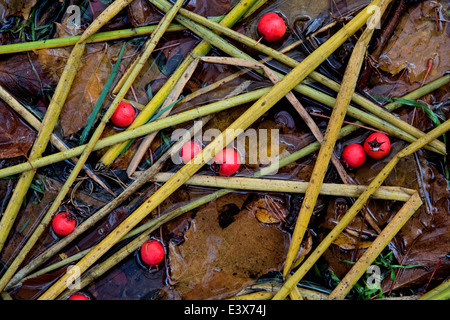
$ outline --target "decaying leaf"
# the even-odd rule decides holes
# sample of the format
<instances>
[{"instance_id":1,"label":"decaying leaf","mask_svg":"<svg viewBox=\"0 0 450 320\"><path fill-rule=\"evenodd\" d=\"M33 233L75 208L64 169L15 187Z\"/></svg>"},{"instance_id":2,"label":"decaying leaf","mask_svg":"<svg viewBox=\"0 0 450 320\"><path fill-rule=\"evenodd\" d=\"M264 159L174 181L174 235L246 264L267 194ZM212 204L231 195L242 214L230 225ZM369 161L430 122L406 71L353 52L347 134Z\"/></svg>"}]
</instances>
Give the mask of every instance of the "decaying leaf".
<instances>
[{"instance_id":1,"label":"decaying leaf","mask_svg":"<svg viewBox=\"0 0 450 320\"><path fill-rule=\"evenodd\" d=\"M36 132L23 122L17 114L7 106L4 102L0 100L0 159L3 159L26 155L33 144Z\"/></svg>"},{"instance_id":2,"label":"decaying leaf","mask_svg":"<svg viewBox=\"0 0 450 320\"><path fill-rule=\"evenodd\" d=\"M250 213L254 215L260 222L268 224L279 223L283 221L288 212L288 210L285 206L283 202L278 200L274 198L269 195L263 197L259 197L251 202L246 206Z\"/></svg>"},{"instance_id":3,"label":"decaying leaf","mask_svg":"<svg viewBox=\"0 0 450 320\"><path fill-rule=\"evenodd\" d=\"M450 45L449 28L448 23L442 22L448 19L448 11L449 5L447 1L428 1L419 2L415 5L411 6L409 13L404 15L400 21L392 38L388 43L377 64L377 68L400 78L396 81L384 79L372 90L374 94L381 95L400 96L415 89L424 83L432 81L444 75L450 69L450 59L448 53L448 49ZM436 22L436 17L441 20Z\"/></svg>"},{"instance_id":4,"label":"decaying leaf","mask_svg":"<svg viewBox=\"0 0 450 320\"><path fill-rule=\"evenodd\" d=\"M184 297L195 298L199 297L203 298L224 297L233 293L246 283L253 281L262 275L272 270L279 270L283 262L288 242L288 236L275 225L268 225L262 224L246 210L241 210L233 216L233 221L223 229L219 223L220 212L225 205L228 210L231 204L241 208L247 196L239 194L230 194L215 201L198 211L188 230L184 235L185 241L179 246L171 244L169 248L169 260L171 268L171 279L176 282L176 289L180 291ZM223 286L225 280L229 285Z\"/></svg>"}]
</instances>

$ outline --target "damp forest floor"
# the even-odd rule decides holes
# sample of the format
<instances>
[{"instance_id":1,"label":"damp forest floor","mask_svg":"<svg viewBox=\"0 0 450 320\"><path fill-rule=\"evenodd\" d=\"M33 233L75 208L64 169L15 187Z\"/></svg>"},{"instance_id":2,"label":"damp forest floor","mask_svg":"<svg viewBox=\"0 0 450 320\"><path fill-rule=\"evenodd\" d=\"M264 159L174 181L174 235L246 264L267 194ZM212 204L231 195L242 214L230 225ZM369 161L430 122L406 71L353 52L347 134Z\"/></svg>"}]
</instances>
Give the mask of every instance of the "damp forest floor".
<instances>
[{"instance_id":1,"label":"damp forest floor","mask_svg":"<svg viewBox=\"0 0 450 320\"><path fill-rule=\"evenodd\" d=\"M315 1L207 0L176 1L154 0L73 0L67 1L23 0L0 2L0 230L0 293L3 300L65 299L78 292L94 300L348 299L352 300L449 299L450 187L450 164L447 156L450 110L449 1L374 0L379 20L375 27L368 27L370 0ZM353 169L343 161L342 152L349 144L362 144L374 132L386 133L390 140L390 152L379 160L368 156L362 165ZM228 147L237 150L242 162L237 172L225 178L219 174L209 147L225 147L221 139L230 128ZM258 34L258 20L268 12L277 12L287 24L286 34L279 40L271 43ZM140 245L151 239L160 241L166 250L163 262L149 267L140 256ZM119 102L131 103L137 115L130 128L116 127L109 118ZM73 235L60 236L52 229L51 218L60 211L70 212L78 222ZM185 165L179 157L183 137L201 143L206 158ZM341 31L360 23L349 36ZM340 42L334 48L329 38Z\"/></svg>"}]
</instances>

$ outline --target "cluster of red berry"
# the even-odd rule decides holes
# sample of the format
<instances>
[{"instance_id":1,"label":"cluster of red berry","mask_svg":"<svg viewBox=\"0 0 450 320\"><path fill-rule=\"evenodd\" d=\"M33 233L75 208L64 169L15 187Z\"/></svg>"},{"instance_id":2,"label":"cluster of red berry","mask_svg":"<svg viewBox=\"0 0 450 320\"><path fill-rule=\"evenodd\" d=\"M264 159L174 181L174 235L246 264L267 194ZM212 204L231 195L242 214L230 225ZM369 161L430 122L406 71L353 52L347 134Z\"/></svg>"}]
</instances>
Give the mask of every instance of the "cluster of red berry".
<instances>
[{"instance_id":1,"label":"cluster of red berry","mask_svg":"<svg viewBox=\"0 0 450 320\"><path fill-rule=\"evenodd\" d=\"M372 158L376 159L380 159L385 157L390 153L391 144L389 139L386 134L379 132L375 132L368 137L364 142L362 146L359 144L353 144L347 145L344 149L342 153L342 158L343 162L347 164L347 166L355 168L361 166L365 162L366 158L366 154Z\"/></svg>"}]
</instances>

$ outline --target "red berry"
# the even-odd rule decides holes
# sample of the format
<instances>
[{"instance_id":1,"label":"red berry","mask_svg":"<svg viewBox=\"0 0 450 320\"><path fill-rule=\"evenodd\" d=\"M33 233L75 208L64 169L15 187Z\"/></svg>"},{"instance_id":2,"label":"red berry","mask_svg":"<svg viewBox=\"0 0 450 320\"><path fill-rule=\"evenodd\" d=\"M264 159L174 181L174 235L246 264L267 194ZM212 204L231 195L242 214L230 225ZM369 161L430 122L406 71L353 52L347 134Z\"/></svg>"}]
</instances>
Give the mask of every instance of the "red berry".
<instances>
[{"instance_id":1,"label":"red berry","mask_svg":"<svg viewBox=\"0 0 450 320\"><path fill-rule=\"evenodd\" d=\"M181 159L185 164L189 162L196 155L201 151L202 147L199 142L194 141L190 141L185 144L182 148L180 152L180 155Z\"/></svg>"},{"instance_id":2,"label":"red berry","mask_svg":"<svg viewBox=\"0 0 450 320\"><path fill-rule=\"evenodd\" d=\"M69 300L89 300L91 299L87 296L83 294L75 294L71 295L68 299Z\"/></svg>"},{"instance_id":3,"label":"red berry","mask_svg":"<svg viewBox=\"0 0 450 320\"><path fill-rule=\"evenodd\" d=\"M364 163L366 159L366 155L363 148L360 144L350 144L343 149L342 156L343 162L347 164L349 166L355 168L360 166Z\"/></svg>"},{"instance_id":4,"label":"red berry","mask_svg":"<svg viewBox=\"0 0 450 320\"><path fill-rule=\"evenodd\" d=\"M56 215L55 216L52 221L52 227L55 233L61 236L64 236L69 234L72 233L76 226L77 222L76 218L71 214L68 212L61 212Z\"/></svg>"},{"instance_id":5,"label":"red berry","mask_svg":"<svg viewBox=\"0 0 450 320\"><path fill-rule=\"evenodd\" d=\"M151 267L156 266L157 266L164 260L165 254L164 248L163 246L159 241L155 240L151 240L146 242L141 246L140 253L141 257L144 262L145 263Z\"/></svg>"},{"instance_id":6,"label":"red berry","mask_svg":"<svg viewBox=\"0 0 450 320\"><path fill-rule=\"evenodd\" d=\"M284 35L286 31L286 25L283 19L277 14L272 12L266 14L259 20L258 27L258 31L262 37L268 41L272 42L281 39Z\"/></svg>"},{"instance_id":7,"label":"red berry","mask_svg":"<svg viewBox=\"0 0 450 320\"><path fill-rule=\"evenodd\" d=\"M241 160L238 153L233 149L229 148L225 148L216 155L213 160L213 169L218 173L223 176L229 176L237 172L241 164Z\"/></svg>"},{"instance_id":8,"label":"red berry","mask_svg":"<svg viewBox=\"0 0 450 320\"><path fill-rule=\"evenodd\" d=\"M111 121L117 126L122 127L126 127L130 125L134 120L135 114L136 112L134 108L131 104L124 102L120 102L115 111L111 117Z\"/></svg>"},{"instance_id":9,"label":"red berry","mask_svg":"<svg viewBox=\"0 0 450 320\"><path fill-rule=\"evenodd\" d=\"M371 157L375 159L380 159L388 155L390 151L391 145L389 138L383 133L375 132L366 139L364 143L364 149L367 154Z\"/></svg>"}]
</instances>

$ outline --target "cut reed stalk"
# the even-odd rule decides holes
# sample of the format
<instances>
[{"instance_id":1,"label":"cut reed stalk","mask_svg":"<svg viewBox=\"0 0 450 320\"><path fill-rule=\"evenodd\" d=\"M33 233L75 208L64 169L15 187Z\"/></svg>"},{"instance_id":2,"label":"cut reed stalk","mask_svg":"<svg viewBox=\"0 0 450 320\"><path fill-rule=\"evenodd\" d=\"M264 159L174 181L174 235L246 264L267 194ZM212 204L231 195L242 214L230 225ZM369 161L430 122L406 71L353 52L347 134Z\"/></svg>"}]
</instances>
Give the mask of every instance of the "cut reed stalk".
<instances>
[{"instance_id":1,"label":"cut reed stalk","mask_svg":"<svg viewBox=\"0 0 450 320\"><path fill-rule=\"evenodd\" d=\"M450 130L450 120L447 121L427 133L424 137L420 138L397 153L377 175L368 186L367 190L360 195L357 200L339 222L313 251L310 255L291 276L287 279L282 287L274 297L275 300L281 300L287 297L290 291L305 275L314 265L321 256L337 237L353 219L359 211L363 207L374 191L378 189L398 162L403 158L411 154L424 147L428 142L433 140Z\"/></svg>"},{"instance_id":2,"label":"cut reed stalk","mask_svg":"<svg viewBox=\"0 0 450 320\"><path fill-rule=\"evenodd\" d=\"M247 103L252 102L260 98L271 89L269 88L263 88L251 92L242 94L238 96L229 98L171 116L148 123L132 130L120 132L112 136L101 139L95 145L93 151L95 151L126 141L146 135L153 132L167 128L218 112ZM21 173L25 171L35 169L78 156L82 153L86 146L85 144L62 152L57 153L28 162L23 163L6 168L0 169L0 178Z\"/></svg>"},{"instance_id":3,"label":"cut reed stalk","mask_svg":"<svg viewBox=\"0 0 450 320\"><path fill-rule=\"evenodd\" d=\"M423 203L417 191L416 191L391 220L358 260L330 294L328 298L330 300L340 300L345 299L346 296L357 282L367 271L367 269L400 230L403 226L422 204Z\"/></svg>"},{"instance_id":4,"label":"cut reed stalk","mask_svg":"<svg viewBox=\"0 0 450 320\"><path fill-rule=\"evenodd\" d=\"M8 44L0 46L0 54L7 54L44 49L60 48L75 45L79 40L81 36L73 36L43 40L20 43ZM92 35L85 41L87 44L92 43L96 43L117 40L137 37L150 35L156 29L157 25L151 25L149 26L139 27L135 28L101 32L96 33ZM167 32L176 32L185 30L186 28L176 23L172 23L167 29ZM209 17L208 19L215 21L219 21L224 17L218 16L220 17Z\"/></svg>"},{"instance_id":5,"label":"cut reed stalk","mask_svg":"<svg viewBox=\"0 0 450 320\"><path fill-rule=\"evenodd\" d=\"M317 67L333 52L366 23L375 11L369 8L360 12L345 26L335 34L323 45L318 48L280 81L272 87L270 91L257 101L221 134L188 163L184 166L168 181L163 185L137 209L129 216L82 259L76 264L76 268L72 268L39 297L40 300L55 299L68 285L67 281L82 274L101 257L127 233L175 191L219 151L225 146L231 142L243 131L274 105ZM240 11L243 15L249 3L245 2L246 6ZM376 0L372 4L374 8L380 1Z\"/></svg>"}]
</instances>

